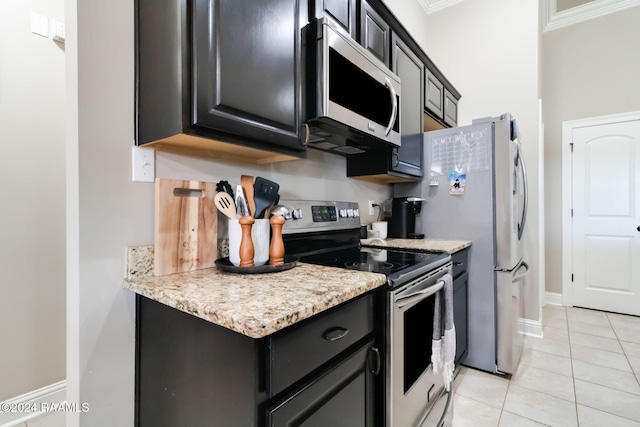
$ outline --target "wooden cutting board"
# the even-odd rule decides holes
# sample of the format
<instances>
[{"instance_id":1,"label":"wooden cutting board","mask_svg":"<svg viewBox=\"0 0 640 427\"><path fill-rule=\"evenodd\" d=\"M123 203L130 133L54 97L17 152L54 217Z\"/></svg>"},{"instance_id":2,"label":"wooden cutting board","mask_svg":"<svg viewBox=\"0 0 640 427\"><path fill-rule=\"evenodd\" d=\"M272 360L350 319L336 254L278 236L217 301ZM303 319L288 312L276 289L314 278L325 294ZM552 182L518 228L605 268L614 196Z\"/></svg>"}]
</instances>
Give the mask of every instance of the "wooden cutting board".
<instances>
[{"instance_id":1,"label":"wooden cutting board","mask_svg":"<svg viewBox=\"0 0 640 427\"><path fill-rule=\"evenodd\" d=\"M216 183L189 181L158 178L155 182L155 217L154 240L154 275L158 276L214 267L217 256L217 235L218 213L214 203L214 197L216 193Z\"/></svg>"}]
</instances>

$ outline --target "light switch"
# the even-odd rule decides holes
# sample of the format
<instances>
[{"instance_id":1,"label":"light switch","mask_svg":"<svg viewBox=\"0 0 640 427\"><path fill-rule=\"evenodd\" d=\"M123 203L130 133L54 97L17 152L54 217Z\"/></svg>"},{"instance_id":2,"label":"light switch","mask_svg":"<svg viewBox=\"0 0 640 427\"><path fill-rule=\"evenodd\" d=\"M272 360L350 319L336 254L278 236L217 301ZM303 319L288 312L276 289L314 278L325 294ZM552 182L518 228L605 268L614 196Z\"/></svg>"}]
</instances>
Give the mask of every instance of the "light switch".
<instances>
[{"instance_id":1,"label":"light switch","mask_svg":"<svg viewBox=\"0 0 640 427\"><path fill-rule=\"evenodd\" d=\"M40 35L47 38L49 37L49 21L47 16L42 15L32 12L31 15L31 27L32 33Z\"/></svg>"},{"instance_id":2,"label":"light switch","mask_svg":"<svg viewBox=\"0 0 640 427\"><path fill-rule=\"evenodd\" d=\"M150 148L145 148L137 146L132 146L132 181L141 182L154 182L155 176L155 151Z\"/></svg>"}]
</instances>

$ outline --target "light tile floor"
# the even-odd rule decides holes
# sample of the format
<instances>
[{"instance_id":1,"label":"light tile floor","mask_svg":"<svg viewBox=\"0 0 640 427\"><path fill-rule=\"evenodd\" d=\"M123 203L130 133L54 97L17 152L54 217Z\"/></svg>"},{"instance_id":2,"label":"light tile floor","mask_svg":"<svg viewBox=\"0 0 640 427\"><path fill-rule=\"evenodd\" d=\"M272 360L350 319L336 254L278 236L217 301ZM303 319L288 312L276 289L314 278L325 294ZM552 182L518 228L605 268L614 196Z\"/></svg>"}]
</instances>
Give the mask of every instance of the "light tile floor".
<instances>
[{"instance_id":1,"label":"light tile floor","mask_svg":"<svg viewBox=\"0 0 640 427\"><path fill-rule=\"evenodd\" d=\"M518 370L510 379L465 367L462 368L454 384L454 427L533 427L538 426L571 427L640 427L640 317L628 316L585 309L545 306L543 310L543 338L525 337L524 349Z\"/></svg>"}]
</instances>

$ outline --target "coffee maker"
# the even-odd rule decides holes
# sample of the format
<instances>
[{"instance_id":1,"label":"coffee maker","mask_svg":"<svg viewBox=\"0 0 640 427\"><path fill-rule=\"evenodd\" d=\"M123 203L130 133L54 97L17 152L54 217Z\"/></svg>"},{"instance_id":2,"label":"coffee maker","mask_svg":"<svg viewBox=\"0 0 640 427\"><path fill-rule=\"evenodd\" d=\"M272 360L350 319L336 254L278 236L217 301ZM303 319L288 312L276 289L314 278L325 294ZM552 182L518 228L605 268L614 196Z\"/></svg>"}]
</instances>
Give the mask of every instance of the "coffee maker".
<instances>
[{"instance_id":1,"label":"coffee maker","mask_svg":"<svg viewBox=\"0 0 640 427\"><path fill-rule=\"evenodd\" d=\"M425 234L415 234L415 225L416 215L421 212L422 203L425 199L414 197L397 197L392 199L392 209L388 233L388 237L393 238L418 239L423 239Z\"/></svg>"}]
</instances>

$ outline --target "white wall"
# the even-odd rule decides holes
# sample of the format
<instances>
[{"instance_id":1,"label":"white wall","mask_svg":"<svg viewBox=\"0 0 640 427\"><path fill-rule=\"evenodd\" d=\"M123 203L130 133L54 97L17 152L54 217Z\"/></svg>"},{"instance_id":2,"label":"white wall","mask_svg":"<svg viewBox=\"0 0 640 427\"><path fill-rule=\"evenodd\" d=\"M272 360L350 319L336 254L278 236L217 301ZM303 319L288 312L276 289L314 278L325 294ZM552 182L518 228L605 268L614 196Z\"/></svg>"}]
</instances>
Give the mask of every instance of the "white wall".
<instances>
[{"instance_id":1,"label":"white wall","mask_svg":"<svg viewBox=\"0 0 640 427\"><path fill-rule=\"evenodd\" d=\"M539 288L538 163L538 104L539 92L538 73L539 69L538 4L536 0L511 1L503 0L463 1L443 10L427 15L423 12L419 20L414 5L418 1L386 0L388 6L423 47L430 58L462 95L459 106L459 125L469 124L473 118L499 115L508 111L516 117L521 135L520 139L529 174L529 187L530 201L525 234L525 248L524 257L532 268L526 282L524 316L529 319L539 320ZM427 38L418 40L419 35Z\"/></svg>"},{"instance_id":2,"label":"white wall","mask_svg":"<svg viewBox=\"0 0 640 427\"><path fill-rule=\"evenodd\" d=\"M65 376L65 184L64 132L65 54L63 48L51 39L31 33L31 11L57 19L64 19L64 0L1 0L0 5L0 191L3 201L0 211L0 317L2 349L0 353L0 402L63 380Z\"/></svg>"},{"instance_id":3,"label":"white wall","mask_svg":"<svg viewBox=\"0 0 640 427\"><path fill-rule=\"evenodd\" d=\"M134 328L135 317L134 294L122 289L125 247L135 245L153 244L153 184L131 182L130 155L133 137L134 40L133 29L133 1L67 0L67 21L75 24L77 11L77 35L72 27L69 36L75 38L68 45L68 78L75 83L68 88L69 104L68 136L69 209L68 352L68 401L90 404L90 412L83 414L69 414L68 426L127 426L133 424L134 406ZM237 183L241 174L246 173L273 179L280 183L282 197L354 199L363 202L368 199L381 200L390 196L390 187L346 179L345 159L316 151L309 151L309 159L275 165L257 166L232 165L210 160L158 153L156 160L157 176L212 181L224 179Z\"/></svg>"},{"instance_id":4,"label":"white wall","mask_svg":"<svg viewBox=\"0 0 640 427\"><path fill-rule=\"evenodd\" d=\"M562 122L571 120L640 110L640 26L640 6L549 32L543 34L543 54L542 63L545 135L545 211L546 267L546 291L562 294L562 217L561 212L562 192Z\"/></svg>"}]
</instances>

